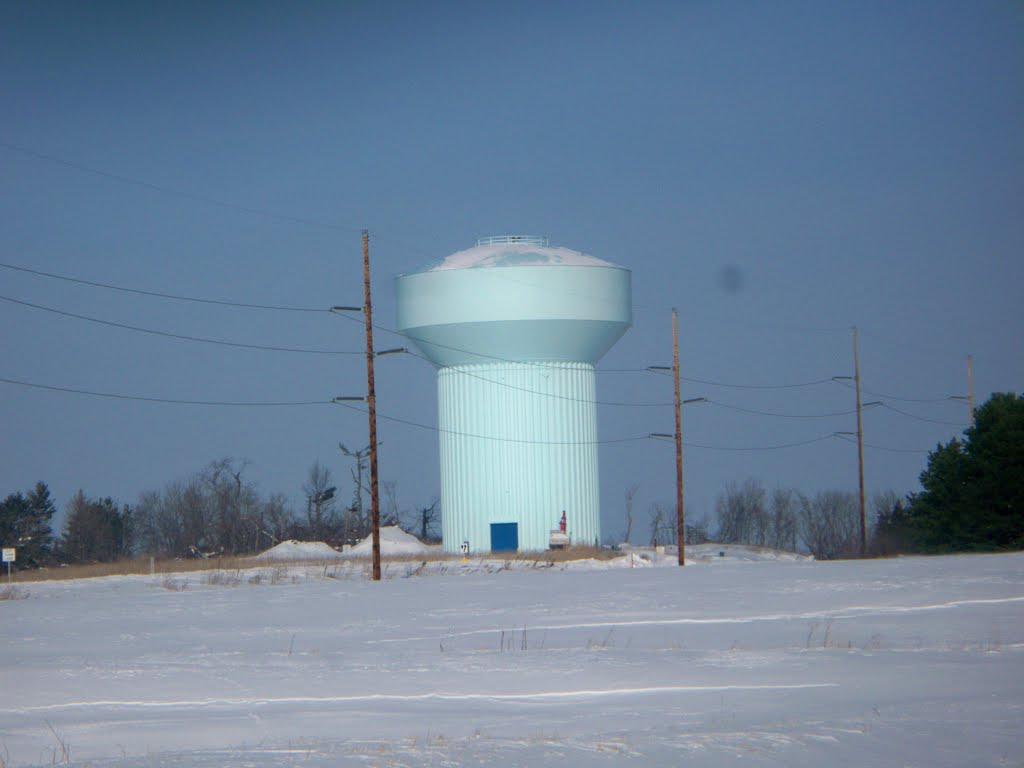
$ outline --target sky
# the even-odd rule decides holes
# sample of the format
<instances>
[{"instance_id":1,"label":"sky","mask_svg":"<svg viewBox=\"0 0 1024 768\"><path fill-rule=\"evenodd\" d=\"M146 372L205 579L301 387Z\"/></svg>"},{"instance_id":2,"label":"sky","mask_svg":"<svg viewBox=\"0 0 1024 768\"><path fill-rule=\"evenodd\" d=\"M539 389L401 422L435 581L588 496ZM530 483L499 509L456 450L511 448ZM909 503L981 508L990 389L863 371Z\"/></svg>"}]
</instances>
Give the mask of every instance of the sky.
<instances>
[{"instance_id":1,"label":"sky","mask_svg":"<svg viewBox=\"0 0 1024 768\"><path fill-rule=\"evenodd\" d=\"M0 329L0 494L47 482L61 506L76 490L129 503L226 455L249 461L245 474L265 493L281 492L303 508L302 483L315 459L331 467L345 497L351 496L350 463L337 448L367 445L367 420L360 404L330 405L331 397L366 394L361 317L331 315L329 306L362 304L361 229L370 232L376 348L405 346L395 333L394 278L496 234L538 235L632 270L634 325L598 366L598 388L599 408L599 430L600 448L603 534L610 541L624 530L624 490L636 484L634 540L643 539L650 506L674 504L673 443L645 436L672 430L672 379L644 368L672 363L671 308L679 308L682 397L710 400L684 408L687 518L711 517L722 489L747 479L808 492L857 488L857 446L836 433L856 431L854 390L832 377L853 375L853 330L857 326L864 401L884 403L864 411L866 492L915 492L929 450L966 428L967 358L972 355L974 400L1023 388L1020 288L1024 281L1024 6L1014 2L718 3L652 2L474 3L6 3L0 6ZM394 483L399 508L423 507L439 495L435 371L415 356L389 355L376 364L381 481ZM144 291L279 309L202 304L81 284L37 272ZM195 405L107 398L39 386L154 399L307 405Z\"/></svg>"}]
</instances>

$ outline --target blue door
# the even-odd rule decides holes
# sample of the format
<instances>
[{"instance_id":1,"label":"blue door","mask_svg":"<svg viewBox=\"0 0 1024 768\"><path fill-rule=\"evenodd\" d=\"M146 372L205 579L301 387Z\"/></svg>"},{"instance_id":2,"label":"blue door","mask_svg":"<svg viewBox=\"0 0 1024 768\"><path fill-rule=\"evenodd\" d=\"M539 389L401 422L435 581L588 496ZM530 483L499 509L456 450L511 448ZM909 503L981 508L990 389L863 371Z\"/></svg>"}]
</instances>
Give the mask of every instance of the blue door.
<instances>
[{"instance_id":1,"label":"blue door","mask_svg":"<svg viewBox=\"0 0 1024 768\"><path fill-rule=\"evenodd\" d=\"M493 523L490 525L491 531L491 551L496 553L499 552L518 552L518 523Z\"/></svg>"}]
</instances>

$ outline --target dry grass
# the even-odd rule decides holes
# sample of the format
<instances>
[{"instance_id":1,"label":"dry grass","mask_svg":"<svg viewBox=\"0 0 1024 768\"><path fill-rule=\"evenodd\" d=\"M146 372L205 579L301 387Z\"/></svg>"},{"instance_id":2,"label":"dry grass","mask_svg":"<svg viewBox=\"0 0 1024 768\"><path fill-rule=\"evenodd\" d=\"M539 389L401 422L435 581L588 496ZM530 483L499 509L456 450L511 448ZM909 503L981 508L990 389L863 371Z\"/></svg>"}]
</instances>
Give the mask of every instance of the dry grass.
<instances>
[{"instance_id":1,"label":"dry grass","mask_svg":"<svg viewBox=\"0 0 1024 768\"><path fill-rule=\"evenodd\" d=\"M552 562L566 562L586 559L609 560L622 556L622 553L611 550L593 546L575 546L570 548L533 553L517 553L511 559L527 561Z\"/></svg>"},{"instance_id":2,"label":"dry grass","mask_svg":"<svg viewBox=\"0 0 1024 768\"><path fill-rule=\"evenodd\" d=\"M266 564L248 557L231 557L211 559L165 560L156 560L151 571L149 557L143 557L113 562L63 566L22 571L14 575L13 580L18 583L103 577L125 575L156 575L216 570L229 571L258 567Z\"/></svg>"},{"instance_id":3,"label":"dry grass","mask_svg":"<svg viewBox=\"0 0 1024 768\"><path fill-rule=\"evenodd\" d=\"M325 569L345 563L368 564L371 557L351 557L343 559L285 560L256 560L252 555L203 559L185 559L155 560L152 565L149 556L113 562L63 566L21 571L13 574L12 581L18 583L79 579L126 575L160 575L190 573L203 571L220 572L208 582L217 584L221 580L237 583L241 577L240 571L271 567L275 569L290 565L299 565L321 567ZM542 564L588 559L609 560L621 554L596 547L572 547L567 549L536 552L505 553L482 555L470 555L469 560L481 559L543 563ZM400 564L430 562L457 562L462 559L461 555L438 552L382 556L382 563Z\"/></svg>"}]
</instances>

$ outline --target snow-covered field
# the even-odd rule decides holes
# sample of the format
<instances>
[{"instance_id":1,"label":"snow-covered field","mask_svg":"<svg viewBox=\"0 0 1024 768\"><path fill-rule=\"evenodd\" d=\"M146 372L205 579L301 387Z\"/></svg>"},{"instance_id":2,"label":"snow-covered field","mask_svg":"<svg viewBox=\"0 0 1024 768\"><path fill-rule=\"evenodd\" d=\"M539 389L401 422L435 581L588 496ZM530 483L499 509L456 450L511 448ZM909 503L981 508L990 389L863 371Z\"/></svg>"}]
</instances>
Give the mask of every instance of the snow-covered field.
<instances>
[{"instance_id":1,"label":"snow-covered field","mask_svg":"<svg viewBox=\"0 0 1024 768\"><path fill-rule=\"evenodd\" d=\"M1024 554L821 563L705 547L685 569L631 555L619 561L540 567L491 561L389 564L383 583L365 581L365 564L348 561L313 566L269 564L256 571L125 577L22 585L22 599L0 601L0 765L159 766L241 766L673 765L896 766L995 766L1024 764Z\"/></svg>"}]
</instances>

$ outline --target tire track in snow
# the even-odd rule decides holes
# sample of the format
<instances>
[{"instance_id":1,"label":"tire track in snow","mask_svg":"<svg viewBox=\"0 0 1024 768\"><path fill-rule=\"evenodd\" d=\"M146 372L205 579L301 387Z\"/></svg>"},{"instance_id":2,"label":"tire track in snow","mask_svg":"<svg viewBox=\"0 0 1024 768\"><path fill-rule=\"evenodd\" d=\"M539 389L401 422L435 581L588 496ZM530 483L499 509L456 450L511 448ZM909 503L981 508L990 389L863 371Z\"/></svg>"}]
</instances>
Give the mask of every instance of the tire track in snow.
<instances>
[{"instance_id":1,"label":"tire track in snow","mask_svg":"<svg viewBox=\"0 0 1024 768\"><path fill-rule=\"evenodd\" d=\"M551 631L621 627L690 625L728 625L775 621L824 619L847 619L873 615L882 615L923 612L981 605L1024 602L1024 596L1016 597L960 600L916 606L850 606L843 608L795 613L768 614L728 617L699 618L695 617L588 622L567 624L533 625L526 627L531 631ZM456 632L446 631L436 635L368 640L367 644L388 644L421 641L437 641L438 637L446 638L493 634L509 630L507 626Z\"/></svg>"},{"instance_id":2,"label":"tire track in snow","mask_svg":"<svg viewBox=\"0 0 1024 768\"><path fill-rule=\"evenodd\" d=\"M533 701L647 695L670 693L704 693L758 691L778 691L835 688L840 684L832 682L811 683L730 685L706 685L635 687L506 693L479 693L360 694L318 697L275 697L202 699L190 700L105 700L68 702L11 709L5 711L23 714L39 712L97 708L118 709L152 709L219 707L244 707L301 704L307 705L356 703L363 702L473 701Z\"/></svg>"}]
</instances>

